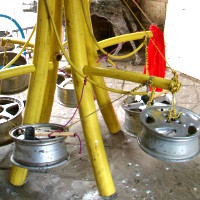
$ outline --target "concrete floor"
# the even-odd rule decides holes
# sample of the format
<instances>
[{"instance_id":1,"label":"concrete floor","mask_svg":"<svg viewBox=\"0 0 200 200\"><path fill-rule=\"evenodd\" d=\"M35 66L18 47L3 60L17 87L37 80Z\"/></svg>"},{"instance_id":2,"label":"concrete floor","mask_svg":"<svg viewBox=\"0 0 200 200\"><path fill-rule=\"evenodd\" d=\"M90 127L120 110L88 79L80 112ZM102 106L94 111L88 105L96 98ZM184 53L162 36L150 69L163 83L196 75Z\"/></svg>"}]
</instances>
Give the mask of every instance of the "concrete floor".
<instances>
[{"instance_id":1,"label":"concrete floor","mask_svg":"<svg viewBox=\"0 0 200 200\"><path fill-rule=\"evenodd\" d=\"M130 199L161 200L189 200L200 199L200 186L199 182L200 174L200 156L191 161L180 163L174 163L158 160L147 155L139 146L136 139L127 135L122 132L116 135L110 135L108 130L99 111L98 116L104 143L111 171L116 189L116 195L114 197L105 199L113 199L126 200ZM70 158L69 162L56 168L40 171L29 171L25 184L21 187L15 187L9 184L8 180L11 167L10 157L13 151L14 144L7 145L0 148L0 200L14 199L15 200L75 200L79 199L88 200L99 200L104 199L99 196L98 191L89 159L84 139L80 122L75 124L71 128L72 131L76 131L81 137L83 145L81 155L78 154L79 150L78 140L75 138L67 139L67 147L70 154ZM179 78L182 83L181 91L176 96L176 102L178 106L184 107L190 109L200 115L200 82L184 75L179 73ZM50 122L65 124L72 115L75 109L68 108L61 105L55 100ZM135 87L136 83L125 82L117 80L106 79L107 85L113 87L120 89L131 89ZM113 104L121 125L122 126L124 122L124 111L120 105L124 97ZM124 68L130 70L143 72L143 66L136 67L129 64L129 62L123 62L117 63L120 68ZM120 95L111 93L111 99L113 100L121 96ZM16 96L26 99L26 91ZM171 78L170 70L167 70L166 77ZM78 112L72 122L79 120Z\"/></svg>"}]
</instances>

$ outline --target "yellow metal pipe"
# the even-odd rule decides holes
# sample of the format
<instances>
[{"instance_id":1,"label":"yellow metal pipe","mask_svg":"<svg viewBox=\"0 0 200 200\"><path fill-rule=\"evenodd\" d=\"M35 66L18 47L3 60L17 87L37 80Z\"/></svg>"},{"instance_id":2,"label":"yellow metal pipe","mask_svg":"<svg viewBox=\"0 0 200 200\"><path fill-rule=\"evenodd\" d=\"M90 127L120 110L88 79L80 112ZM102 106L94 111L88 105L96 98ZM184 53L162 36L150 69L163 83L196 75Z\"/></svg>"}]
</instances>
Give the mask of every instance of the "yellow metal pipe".
<instances>
[{"instance_id":1,"label":"yellow metal pipe","mask_svg":"<svg viewBox=\"0 0 200 200\"><path fill-rule=\"evenodd\" d=\"M53 32L50 40L51 42L50 47L51 45L50 54L50 61L52 61L53 66L53 70L49 71L47 81L42 109L41 113L40 120L41 123L45 123L49 122L50 117L54 100L54 95L56 87L57 77L57 73L59 64L59 60L58 57L60 57L60 50L56 37L55 33ZM62 24L62 15L63 9L62 4L63 6L63 1L61 0L51 0L51 4L53 8L52 11L53 16L56 26L59 35L61 38Z\"/></svg>"},{"instance_id":2,"label":"yellow metal pipe","mask_svg":"<svg viewBox=\"0 0 200 200\"><path fill-rule=\"evenodd\" d=\"M98 121L96 113L94 113L82 121L82 125L87 146L88 152L93 169L100 195L105 196L109 196L115 193L115 189L109 167L105 151ZM82 69L84 65L87 65L87 58L84 33L83 26L83 15L81 7L81 0L64 0L66 22L68 41L69 51L70 57L76 68ZM95 108L92 90L91 84L87 83L85 87L82 100L79 109L80 117L83 118L96 110ZM76 96L78 101L80 100L82 92L83 82L84 84L83 78L78 75L72 67L72 73Z\"/></svg>"},{"instance_id":3,"label":"yellow metal pipe","mask_svg":"<svg viewBox=\"0 0 200 200\"><path fill-rule=\"evenodd\" d=\"M67 66L66 65L64 69L67 73L71 74L71 67L72 66L68 65Z\"/></svg>"},{"instance_id":4,"label":"yellow metal pipe","mask_svg":"<svg viewBox=\"0 0 200 200\"><path fill-rule=\"evenodd\" d=\"M27 175L28 171L28 169L18 167L18 166L13 165L11 169L11 176L9 178L9 182L14 185L17 186L21 186L23 185Z\"/></svg>"},{"instance_id":5,"label":"yellow metal pipe","mask_svg":"<svg viewBox=\"0 0 200 200\"><path fill-rule=\"evenodd\" d=\"M7 41L7 43L16 44L23 45L27 42L26 41L25 39L18 39L10 37L2 37L0 38L2 46L4 46ZM29 42L27 46L27 47L31 47L34 48L34 44Z\"/></svg>"},{"instance_id":6,"label":"yellow metal pipe","mask_svg":"<svg viewBox=\"0 0 200 200\"><path fill-rule=\"evenodd\" d=\"M98 87L93 86L93 87L98 104L101 109L102 115L107 126L111 134L112 133L116 133L120 131L120 125L111 102L108 91L102 89ZM85 16L85 19L90 26L91 27L89 27L84 22L84 26L86 45L87 52L88 64L89 66L93 66L95 65L100 66L99 62L98 64L97 62L98 58L97 51L95 47L95 44L88 30L90 28L90 32L93 32L90 18L89 9L89 4L88 0L82 0L82 6L84 6L84 10L88 12L84 12ZM90 78L97 83L105 86L105 83L103 77L95 76L91 76Z\"/></svg>"},{"instance_id":7,"label":"yellow metal pipe","mask_svg":"<svg viewBox=\"0 0 200 200\"><path fill-rule=\"evenodd\" d=\"M118 70L113 68L99 67L93 67L85 66L83 69L83 73L88 76L93 75L107 77L112 78L129 81L137 83L141 83L144 84L148 82L146 81L151 81L154 86L168 90L170 90L171 84L171 80L166 79L158 77L150 76L136 72L127 71L123 70Z\"/></svg>"},{"instance_id":8,"label":"yellow metal pipe","mask_svg":"<svg viewBox=\"0 0 200 200\"><path fill-rule=\"evenodd\" d=\"M39 0L38 5L38 13L36 35L35 46L34 51L33 62L35 65L36 69L35 73L32 73L30 81L29 89L27 99L27 105L25 109L24 118L23 124L24 123L37 123L40 121L40 117L44 98L46 84L48 75L49 61L50 50L51 40L50 42L52 32L51 30L50 21L47 12L45 2L44 0Z\"/></svg>"},{"instance_id":9,"label":"yellow metal pipe","mask_svg":"<svg viewBox=\"0 0 200 200\"><path fill-rule=\"evenodd\" d=\"M98 42L102 49L103 48L108 47L113 45L122 43L123 42L127 42L133 40L138 40L143 39L147 36L149 38L151 38L153 35L154 34L150 31L145 31L147 32L138 32L127 34L122 35L109 38Z\"/></svg>"},{"instance_id":10,"label":"yellow metal pipe","mask_svg":"<svg viewBox=\"0 0 200 200\"><path fill-rule=\"evenodd\" d=\"M0 80L6 79L9 78L16 76L22 75L25 74L31 73L35 71L35 67L34 64L29 64L25 65L22 65L11 68L3 69L5 70L0 70Z\"/></svg>"},{"instance_id":11,"label":"yellow metal pipe","mask_svg":"<svg viewBox=\"0 0 200 200\"><path fill-rule=\"evenodd\" d=\"M31 76L28 93L24 116L23 123L26 124L38 123L40 119L40 115L41 113L44 96L46 83L47 80L49 60L50 38L51 33L50 22L47 14L45 2L44 0L38 0L38 10L37 23L36 36L34 52L33 63L35 66L35 72L31 74ZM10 184L17 186L23 185L25 180L26 176L20 176L26 172L27 172L27 169L23 169L14 165L11 171L10 178Z\"/></svg>"},{"instance_id":12,"label":"yellow metal pipe","mask_svg":"<svg viewBox=\"0 0 200 200\"><path fill-rule=\"evenodd\" d=\"M4 69L10 67L14 62L15 64L15 62L21 55L26 48L33 35L35 31L36 27L34 27L34 30L33 28L32 32L27 41L24 45L23 47L17 55L7 64L5 64L7 65L2 68Z\"/></svg>"},{"instance_id":13,"label":"yellow metal pipe","mask_svg":"<svg viewBox=\"0 0 200 200\"><path fill-rule=\"evenodd\" d=\"M121 35L113 37L103 40L99 41L98 44L102 47L100 48L104 48L114 45L119 44L124 42L128 42L132 40L140 40L145 38L143 37L147 37L149 38L153 37L153 33L150 31L145 31L147 32L142 31L141 32L137 32L126 34ZM66 40L63 44L63 46L67 44L67 42Z\"/></svg>"}]
</instances>

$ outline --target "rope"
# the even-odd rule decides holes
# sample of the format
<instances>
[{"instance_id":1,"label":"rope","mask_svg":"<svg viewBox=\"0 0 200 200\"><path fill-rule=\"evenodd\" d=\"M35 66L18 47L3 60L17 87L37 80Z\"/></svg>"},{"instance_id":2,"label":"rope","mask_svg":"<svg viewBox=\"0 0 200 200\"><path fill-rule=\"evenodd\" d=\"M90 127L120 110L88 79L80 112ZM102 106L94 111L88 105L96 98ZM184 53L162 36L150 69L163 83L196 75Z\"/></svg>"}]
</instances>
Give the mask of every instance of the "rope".
<instances>
[{"instance_id":1,"label":"rope","mask_svg":"<svg viewBox=\"0 0 200 200\"><path fill-rule=\"evenodd\" d=\"M82 152L82 146L80 136L76 133L74 133L74 137L78 137L80 147L79 154L83 153Z\"/></svg>"},{"instance_id":2,"label":"rope","mask_svg":"<svg viewBox=\"0 0 200 200\"><path fill-rule=\"evenodd\" d=\"M18 126L15 124L11 121L10 122L8 118L7 122L9 123L14 127Z\"/></svg>"},{"instance_id":3,"label":"rope","mask_svg":"<svg viewBox=\"0 0 200 200\"><path fill-rule=\"evenodd\" d=\"M152 87L152 90L150 98L148 102L147 101L147 106L151 106L152 102L154 98L156 88L154 87Z\"/></svg>"},{"instance_id":4,"label":"rope","mask_svg":"<svg viewBox=\"0 0 200 200\"><path fill-rule=\"evenodd\" d=\"M81 96L78 104L76 109L74 113L70 119L64 126L65 127L69 124L74 117L76 113L80 106L82 100L84 88L86 85L87 81L86 77L87 78L86 76L84 79L84 83L83 84Z\"/></svg>"},{"instance_id":5,"label":"rope","mask_svg":"<svg viewBox=\"0 0 200 200\"><path fill-rule=\"evenodd\" d=\"M79 122L80 122L84 120L88 117L98 112L99 111L104 109L113 103L117 101L126 96L126 94L125 94L120 97L101 107L91 113L84 117L80 119L75 122L74 122L68 126L69 128L78 123ZM145 87L145 84L141 84L130 91L134 92L139 89L143 87L144 85ZM143 94L148 94L146 93L145 93Z\"/></svg>"},{"instance_id":6,"label":"rope","mask_svg":"<svg viewBox=\"0 0 200 200\"><path fill-rule=\"evenodd\" d=\"M117 69L119 69L117 65L118 64L116 64L111 60L108 58L107 57L107 61Z\"/></svg>"},{"instance_id":7,"label":"rope","mask_svg":"<svg viewBox=\"0 0 200 200\"><path fill-rule=\"evenodd\" d=\"M175 121L175 119L179 118L181 116L182 112L180 112L177 114L176 115L175 102L175 93L171 94L173 95L172 101L169 114L168 117L167 123L168 121L170 124L171 120Z\"/></svg>"},{"instance_id":8,"label":"rope","mask_svg":"<svg viewBox=\"0 0 200 200\"><path fill-rule=\"evenodd\" d=\"M178 80L178 76L177 72L173 69L172 68L169 64L165 57L157 46L154 41L150 38L151 41L161 56L165 61L168 66L171 70L174 75L174 76L171 81L170 86L170 90L173 96L173 100L171 106L170 112L168 120L171 121L171 118L175 119L181 115L181 111L176 117L175 102L175 93L179 91L181 86L180 82ZM147 36L147 33L144 27L141 23L140 21L137 17L133 12L130 7L127 3L126 0L123 0L124 3L142 28L146 34ZM150 22L151 22L149 18L146 15L135 1L136 0L132 0L140 10ZM147 48L145 48L145 53L147 57L146 60L148 60ZM146 68L148 68L148 62L146 62ZM172 115L172 111L173 113L173 118ZM153 91L152 92L153 94Z\"/></svg>"},{"instance_id":9,"label":"rope","mask_svg":"<svg viewBox=\"0 0 200 200\"><path fill-rule=\"evenodd\" d=\"M61 69L57 69L60 71L64 73L66 77L71 78L72 78L70 74L69 74L65 71Z\"/></svg>"},{"instance_id":10,"label":"rope","mask_svg":"<svg viewBox=\"0 0 200 200\"><path fill-rule=\"evenodd\" d=\"M148 39L148 35L146 30L140 21L137 17L133 12L129 5L127 4L126 0L123 0L124 3L134 17L145 33ZM152 42L155 47L161 56L166 62L166 63L171 70L173 71L173 70L169 64L166 59L157 46L151 38L149 38Z\"/></svg>"},{"instance_id":11,"label":"rope","mask_svg":"<svg viewBox=\"0 0 200 200\"><path fill-rule=\"evenodd\" d=\"M174 70L171 72L174 74L174 78L173 76L171 83L170 81L170 90L172 94L172 101L170 111L168 118L168 122L170 122L172 118L172 120L174 120L178 118L179 118L182 113L183 112L179 112L178 116L177 114L176 116L175 101L175 93L179 91L181 86L181 85L178 80L178 75L176 71ZM173 112L173 117L172 115Z\"/></svg>"},{"instance_id":12,"label":"rope","mask_svg":"<svg viewBox=\"0 0 200 200\"><path fill-rule=\"evenodd\" d=\"M108 54L105 56L105 55L101 57L103 58L101 58L96 62L98 63L103 60L105 59L112 65L116 68L119 69L117 65L112 61L108 58ZM124 43L124 42L120 44L110 52L110 54L115 52L117 49L122 47Z\"/></svg>"},{"instance_id":13,"label":"rope","mask_svg":"<svg viewBox=\"0 0 200 200\"><path fill-rule=\"evenodd\" d=\"M86 78L85 76L83 85L80 99L75 111L71 117L66 124L63 125L61 129L56 130L48 134L48 138L49 137L55 132L61 132L66 126L67 128L67 125L71 122L75 115L80 106L82 100L84 88L87 82L87 76Z\"/></svg>"},{"instance_id":14,"label":"rope","mask_svg":"<svg viewBox=\"0 0 200 200\"><path fill-rule=\"evenodd\" d=\"M145 33L148 38L147 30L146 32L146 30L140 21L134 13L126 1L127 0L123 0L124 3L133 16L141 27Z\"/></svg>"}]
</instances>

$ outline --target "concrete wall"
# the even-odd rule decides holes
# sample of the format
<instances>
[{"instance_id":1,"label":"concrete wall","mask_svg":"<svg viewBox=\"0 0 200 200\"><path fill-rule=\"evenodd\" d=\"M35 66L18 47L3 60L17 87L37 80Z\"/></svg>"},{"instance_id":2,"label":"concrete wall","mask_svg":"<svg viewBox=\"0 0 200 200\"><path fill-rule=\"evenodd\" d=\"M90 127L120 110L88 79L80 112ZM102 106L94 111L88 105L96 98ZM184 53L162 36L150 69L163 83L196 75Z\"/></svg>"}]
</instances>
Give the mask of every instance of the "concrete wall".
<instances>
[{"instance_id":1,"label":"concrete wall","mask_svg":"<svg viewBox=\"0 0 200 200\"><path fill-rule=\"evenodd\" d=\"M167 4L168 0L140 0L139 4L142 9L146 14L152 23L153 23L159 26L160 29L161 27L161 30L164 30L165 19L166 17L166 12ZM140 17L142 24L146 27L144 28L148 29L150 24L149 22L143 14L141 13Z\"/></svg>"}]
</instances>

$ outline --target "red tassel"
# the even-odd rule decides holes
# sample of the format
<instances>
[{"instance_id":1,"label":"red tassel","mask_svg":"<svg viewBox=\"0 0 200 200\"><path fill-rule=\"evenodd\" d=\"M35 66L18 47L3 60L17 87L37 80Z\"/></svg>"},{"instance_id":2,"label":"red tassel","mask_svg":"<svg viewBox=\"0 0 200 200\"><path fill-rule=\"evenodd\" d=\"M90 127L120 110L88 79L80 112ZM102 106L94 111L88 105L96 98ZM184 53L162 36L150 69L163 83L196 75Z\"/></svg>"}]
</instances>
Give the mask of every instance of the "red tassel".
<instances>
[{"instance_id":1,"label":"red tassel","mask_svg":"<svg viewBox=\"0 0 200 200\"><path fill-rule=\"evenodd\" d=\"M165 50L164 35L162 31L155 25L151 25L150 27L150 31L153 33L153 37L150 39L148 49L148 67L149 75L154 76L160 77L164 78L165 76L166 65L166 61L164 60L165 56ZM157 93L163 90L160 88L156 88ZM144 72L142 73L146 74L146 62L145 65ZM153 43L154 42L160 51L157 50ZM164 59L160 54L160 52L161 52L164 57Z\"/></svg>"}]
</instances>

